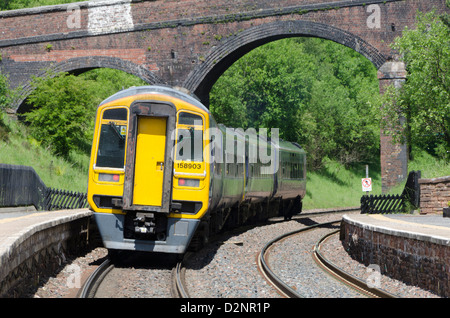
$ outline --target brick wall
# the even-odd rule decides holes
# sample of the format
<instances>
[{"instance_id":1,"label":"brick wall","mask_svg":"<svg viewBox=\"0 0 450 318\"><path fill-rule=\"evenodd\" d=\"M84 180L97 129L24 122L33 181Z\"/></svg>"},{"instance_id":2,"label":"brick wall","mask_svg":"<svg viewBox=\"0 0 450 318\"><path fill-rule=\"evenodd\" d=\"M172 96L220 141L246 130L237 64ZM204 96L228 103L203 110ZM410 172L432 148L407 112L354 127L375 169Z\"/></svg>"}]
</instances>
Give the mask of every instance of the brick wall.
<instances>
[{"instance_id":1,"label":"brick wall","mask_svg":"<svg viewBox=\"0 0 450 318\"><path fill-rule=\"evenodd\" d=\"M407 178L408 168L408 151L406 143L394 143L392 135L388 134L388 132L382 130L380 133L380 157L382 186L382 192L385 193L391 188ZM386 62L378 71L379 86L380 94L383 94L389 86L393 86L398 89L401 88L406 79L406 69L404 63L391 61L393 62Z\"/></svg>"},{"instance_id":2,"label":"brick wall","mask_svg":"<svg viewBox=\"0 0 450 318\"><path fill-rule=\"evenodd\" d=\"M435 7L440 11L445 10L445 0L388 1L374 0L353 0L331 2L324 0L281 0L276 2L265 0L237 0L232 3L224 0L204 1L200 0L166 1L115 0L107 3L95 1L38 8L0 12L0 52L2 56L0 63L1 71L9 74L14 86L27 81L31 75L38 75L49 65L73 58L90 57L113 57L132 62L152 72L166 84L181 86L188 82L192 84L188 89L195 91L202 85L212 82L230 65L245 52L269 41L290 36L314 36L327 38L353 48L368 58L378 67L395 55L389 45L404 28L414 24L417 10L428 11ZM265 34L266 29L255 27L272 24L275 31L278 25L272 23L282 23L285 33ZM223 68L211 67L203 75L201 69L208 61ZM246 38L240 37L245 31L253 32L251 42L245 42ZM303 21L301 31L295 30L296 26L289 27L289 23ZM212 78L203 78L213 72Z\"/></svg>"},{"instance_id":3,"label":"brick wall","mask_svg":"<svg viewBox=\"0 0 450 318\"><path fill-rule=\"evenodd\" d=\"M196 94L204 104L209 105L209 91L221 74L238 59L251 50L268 42L288 37L312 36L331 40L351 48L365 56L379 69L380 92L389 84L402 79L393 67L396 54L390 45L406 26L413 28L417 11L427 12L435 8L438 13L446 11L445 0L345 0L341 1L313 0L235 0L231 2L226 0L205 1L201 0L166 1L116 0L107 2L95 1L0 12L0 72L8 75L12 87L25 86L14 110L19 113L26 111L22 103L31 91L29 81L32 76L43 76L45 68L76 73L99 67L110 67L131 73L152 84L159 83L183 87ZM392 145L390 138L381 134L381 155L383 191L407 177L406 145Z\"/></svg>"},{"instance_id":4,"label":"brick wall","mask_svg":"<svg viewBox=\"0 0 450 318\"><path fill-rule=\"evenodd\" d=\"M341 228L341 236L342 244L350 256L367 266L374 264L380 266L381 273L390 277L404 282L404 283L419 287L433 292L442 297L450 297L450 245L442 240L421 240L409 237L405 237L398 235L392 235L367 228L361 225L347 223L344 218Z\"/></svg>"},{"instance_id":5,"label":"brick wall","mask_svg":"<svg viewBox=\"0 0 450 318\"><path fill-rule=\"evenodd\" d=\"M430 179L419 179L420 189L420 210L421 214L438 213L442 213L444 207L448 207L448 203L450 200L450 175L445 177L436 178Z\"/></svg>"},{"instance_id":6,"label":"brick wall","mask_svg":"<svg viewBox=\"0 0 450 318\"><path fill-rule=\"evenodd\" d=\"M97 231L96 227L94 228L90 220L92 212L87 211L84 213L80 212L78 215L45 221L33 226L27 227L14 237L0 245L0 298L23 297L28 296L27 293L38 285L40 279L48 275L53 275L56 270L60 267L62 261L69 256L79 255L88 244L88 231L92 228Z\"/></svg>"}]
</instances>

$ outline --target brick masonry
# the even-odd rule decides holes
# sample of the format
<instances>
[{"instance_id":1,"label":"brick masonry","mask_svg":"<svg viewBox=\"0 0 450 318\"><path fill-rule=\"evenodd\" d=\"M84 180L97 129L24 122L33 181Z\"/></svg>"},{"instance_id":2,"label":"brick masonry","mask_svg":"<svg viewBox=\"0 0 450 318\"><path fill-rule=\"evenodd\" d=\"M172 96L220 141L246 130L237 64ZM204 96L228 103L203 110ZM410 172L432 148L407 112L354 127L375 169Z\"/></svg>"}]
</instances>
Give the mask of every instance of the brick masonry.
<instances>
[{"instance_id":1,"label":"brick masonry","mask_svg":"<svg viewBox=\"0 0 450 318\"><path fill-rule=\"evenodd\" d=\"M94 1L29 9L0 12L0 71L9 76L12 87L23 86L22 97L13 111L20 113L22 102L31 91L29 81L32 76L43 76L46 69L78 73L94 68L107 67L118 69L136 75L151 84L159 83L183 87L196 94L205 105L209 105L209 91L221 74L239 58L253 49L271 41L289 37L311 36L328 39L352 48L370 60L379 71L381 93L387 85L406 79L391 63L396 61L396 54L389 46L406 26L413 27L417 10L425 12L435 9L438 13L446 10L445 0L281 0L277 1L261 0L219 0L211 1L197 0L169 1L113 0L110 1ZM383 190L406 178L407 156L405 146L391 146L390 140L381 133L381 153Z\"/></svg>"},{"instance_id":2,"label":"brick masonry","mask_svg":"<svg viewBox=\"0 0 450 318\"><path fill-rule=\"evenodd\" d=\"M0 239L0 298L8 297L24 297L29 291L37 286L39 279L54 272L68 256L80 254L88 243L88 230L92 234L92 230L97 231L93 226L94 222L89 221L93 212L86 210L63 217L56 217L52 218L50 214L48 220L18 229L13 226L9 230L11 235L5 240L2 236Z\"/></svg>"},{"instance_id":3,"label":"brick masonry","mask_svg":"<svg viewBox=\"0 0 450 318\"><path fill-rule=\"evenodd\" d=\"M433 292L442 297L450 297L450 246L448 241L417 239L411 236L392 235L379 230L366 227L360 224L352 224L344 219L341 225L341 240L344 247L351 257L362 263L366 266L373 265L378 265L381 273L395 279L402 281L407 284L419 287Z\"/></svg>"},{"instance_id":4,"label":"brick masonry","mask_svg":"<svg viewBox=\"0 0 450 318\"><path fill-rule=\"evenodd\" d=\"M420 213L422 214L443 213L443 207L449 207L450 199L450 175L445 177L429 179L419 179L420 191Z\"/></svg>"}]
</instances>

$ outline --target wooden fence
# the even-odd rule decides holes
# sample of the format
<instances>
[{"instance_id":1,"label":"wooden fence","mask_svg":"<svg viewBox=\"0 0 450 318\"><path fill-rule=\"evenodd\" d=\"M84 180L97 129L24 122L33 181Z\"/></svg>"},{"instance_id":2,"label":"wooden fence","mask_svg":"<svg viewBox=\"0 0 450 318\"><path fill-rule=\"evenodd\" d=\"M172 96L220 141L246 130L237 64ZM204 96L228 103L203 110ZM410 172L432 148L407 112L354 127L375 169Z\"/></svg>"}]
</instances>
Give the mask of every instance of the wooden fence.
<instances>
[{"instance_id":1,"label":"wooden fence","mask_svg":"<svg viewBox=\"0 0 450 318\"><path fill-rule=\"evenodd\" d=\"M418 181L421 175L421 171L410 171L405 187L401 195L366 195L362 196L360 201L361 205L361 214L392 213L410 212L407 210L412 207L417 209L420 205L420 187Z\"/></svg>"},{"instance_id":2,"label":"wooden fence","mask_svg":"<svg viewBox=\"0 0 450 318\"><path fill-rule=\"evenodd\" d=\"M362 197L361 198L361 213L367 214L384 213L392 213L405 212L404 198L400 195L367 195Z\"/></svg>"}]
</instances>

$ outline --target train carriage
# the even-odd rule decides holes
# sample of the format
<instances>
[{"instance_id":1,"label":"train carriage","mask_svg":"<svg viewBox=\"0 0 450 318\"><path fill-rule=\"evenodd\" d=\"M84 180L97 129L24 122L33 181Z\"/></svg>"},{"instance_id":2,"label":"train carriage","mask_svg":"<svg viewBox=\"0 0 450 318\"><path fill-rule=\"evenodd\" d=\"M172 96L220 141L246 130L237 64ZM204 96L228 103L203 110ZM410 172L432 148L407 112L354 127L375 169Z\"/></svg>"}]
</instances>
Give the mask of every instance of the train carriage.
<instances>
[{"instance_id":1,"label":"train carriage","mask_svg":"<svg viewBox=\"0 0 450 318\"><path fill-rule=\"evenodd\" d=\"M225 227L239 226L251 219L263 219L273 215L289 216L301 211L301 200L305 194L306 173L305 166L305 153L299 146L285 142L274 143L258 136L249 137L241 130L229 129L216 123L209 110L195 98L178 90L162 86L141 86L121 91L102 102L98 108L89 170L88 199L105 246L110 250L129 250L172 253L184 253L189 245L198 247L211 234ZM278 154L277 165L271 165L272 171L263 170L260 160L253 160L249 150L257 138L260 146L263 142Z\"/></svg>"}]
</instances>

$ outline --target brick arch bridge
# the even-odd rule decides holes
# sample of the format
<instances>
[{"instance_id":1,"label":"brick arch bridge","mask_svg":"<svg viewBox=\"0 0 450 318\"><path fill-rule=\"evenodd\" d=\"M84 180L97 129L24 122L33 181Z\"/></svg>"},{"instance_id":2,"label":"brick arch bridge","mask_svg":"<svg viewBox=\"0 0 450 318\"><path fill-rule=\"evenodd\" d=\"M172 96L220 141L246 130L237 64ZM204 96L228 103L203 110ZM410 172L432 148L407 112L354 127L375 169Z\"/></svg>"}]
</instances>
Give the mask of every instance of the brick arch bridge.
<instances>
[{"instance_id":1,"label":"brick arch bridge","mask_svg":"<svg viewBox=\"0 0 450 318\"><path fill-rule=\"evenodd\" d=\"M353 34L327 24L308 21L296 20L292 21L278 21L255 26L241 32L229 40L222 43L218 43L214 48L209 51L203 63L196 66L189 74L183 84L184 87L193 92L203 100L207 104L209 93L213 85L222 74L226 70L236 61L241 57L253 49L266 43L284 38L304 36L315 37L331 40L349 47L359 52L371 61L379 69L388 59L380 53L377 49L359 37Z\"/></svg>"},{"instance_id":2,"label":"brick arch bridge","mask_svg":"<svg viewBox=\"0 0 450 318\"><path fill-rule=\"evenodd\" d=\"M159 83L184 87L195 93L207 105L209 101L209 90L220 75L237 59L254 48L271 41L291 36L311 36L325 38L348 46L367 57L377 67L381 94L388 84L401 84L406 75L403 64L396 61L396 56L389 46L406 26L413 27L417 10L425 12L435 9L440 13L446 11L445 0L293 0L211 0L113 0L95 1L0 12L0 71L8 75L13 88L20 86L25 87L23 98L29 94L29 83L31 76L42 76L47 69L79 73L93 68L104 67L119 69L135 75L150 83ZM388 137L381 133L382 182L384 190L406 177L407 169L406 147L402 145L393 145ZM17 103L12 112L21 112L21 103Z\"/></svg>"}]
</instances>

